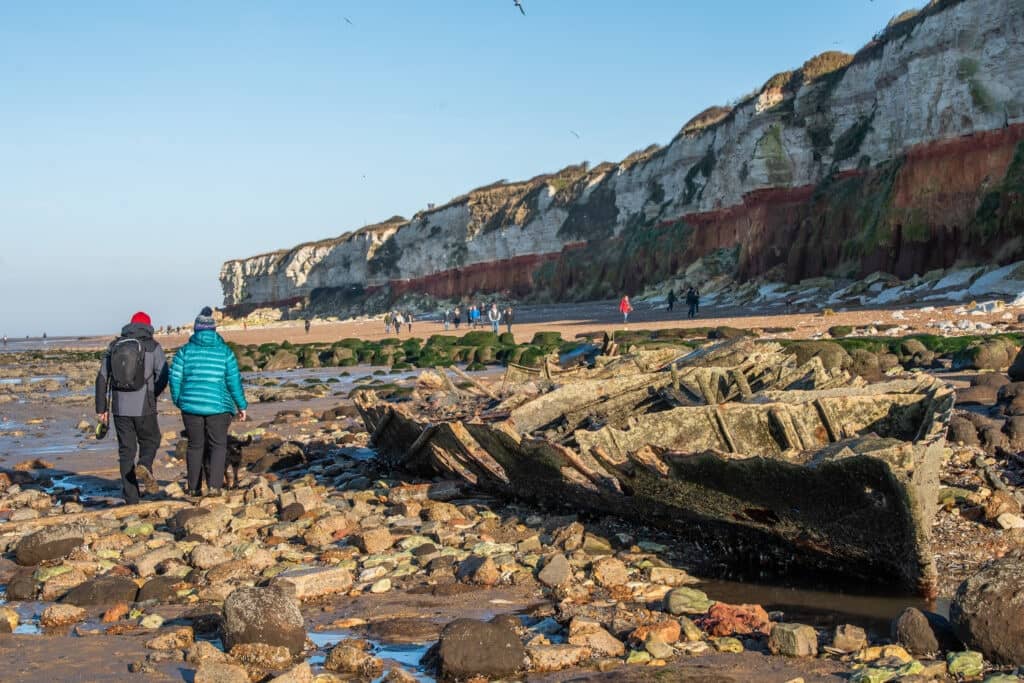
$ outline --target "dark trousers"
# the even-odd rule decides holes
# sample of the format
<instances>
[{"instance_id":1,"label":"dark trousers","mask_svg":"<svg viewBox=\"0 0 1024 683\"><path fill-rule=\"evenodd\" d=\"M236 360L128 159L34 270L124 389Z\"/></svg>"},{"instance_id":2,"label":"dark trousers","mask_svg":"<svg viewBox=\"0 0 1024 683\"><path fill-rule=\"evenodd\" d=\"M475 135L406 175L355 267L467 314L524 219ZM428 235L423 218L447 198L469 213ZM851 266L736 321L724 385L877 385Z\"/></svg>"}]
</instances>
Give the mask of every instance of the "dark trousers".
<instances>
[{"instance_id":1,"label":"dark trousers","mask_svg":"<svg viewBox=\"0 0 1024 683\"><path fill-rule=\"evenodd\" d=\"M694 318L697 312L698 308L698 304L694 302L689 303L688 318Z\"/></svg>"},{"instance_id":2,"label":"dark trousers","mask_svg":"<svg viewBox=\"0 0 1024 683\"><path fill-rule=\"evenodd\" d=\"M144 466L151 471L161 439L156 413L139 417L114 416L114 425L118 441L119 467L123 496L127 504L139 503L139 491L137 479L135 475L136 460L138 456L138 464Z\"/></svg>"},{"instance_id":3,"label":"dark trousers","mask_svg":"<svg viewBox=\"0 0 1024 683\"><path fill-rule=\"evenodd\" d=\"M183 413L182 416L188 442L186 461L189 492L195 492L199 490L203 469L204 453L209 453L209 461L207 465L207 489L219 489L223 487L226 462L227 434L232 418L230 412L206 416Z\"/></svg>"}]
</instances>

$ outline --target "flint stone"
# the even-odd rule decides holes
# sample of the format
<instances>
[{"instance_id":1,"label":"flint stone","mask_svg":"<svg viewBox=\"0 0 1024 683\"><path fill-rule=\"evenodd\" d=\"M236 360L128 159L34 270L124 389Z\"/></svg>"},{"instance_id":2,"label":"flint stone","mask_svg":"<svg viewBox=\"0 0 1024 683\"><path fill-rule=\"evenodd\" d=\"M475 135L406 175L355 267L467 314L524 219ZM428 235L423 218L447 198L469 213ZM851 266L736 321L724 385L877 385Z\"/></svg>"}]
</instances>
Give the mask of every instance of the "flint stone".
<instances>
[{"instance_id":1,"label":"flint stone","mask_svg":"<svg viewBox=\"0 0 1024 683\"><path fill-rule=\"evenodd\" d=\"M235 664L215 662L206 662L200 665L194 676L194 683L251 683L249 676L245 668Z\"/></svg>"},{"instance_id":2,"label":"flint stone","mask_svg":"<svg viewBox=\"0 0 1024 683\"><path fill-rule=\"evenodd\" d=\"M196 546L192 551L190 555L192 565L199 569L209 569L224 562L231 560L233 556L231 552L226 549L203 543Z\"/></svg>"},{"instance_id":3,"label":"flint stone","mask_svg":"<svg viewBox=\"0 0 1024 683\"><path fill-rule=\"evenodd\" d=\"M769 636L768 647L772 654L779 654L790 657L815 657L818 651L817 634L814 628L806 625L777 623L772 628Z\"/></svg>"},{"instance_id":4,"label":"flint stone","mask_svg":"<svg viewBox=\"0 0 1024 683\"><path fill-rule=\"evenodd\" d=\"M176 586L184 580L173 576L158 576L147 581L139 591L136 597L136 602L145 602L150 601L165 602L174 598L177 592Z\"/></svg>"},{"instance_id":5,"label":"flint stone","mask_svg":"<svg viewBox=\"0 0 1024 683\"><path fill-rule=\"evenodd\" d=\"M32 566L48 560L53 560L65 557L73 550L84 544L84 532L80 526L70 525L46 528L26 536L19 541L15 549L15 559L18 564L24 566Z\"/></svg>"},{"instance_id":6,"label":"flint stone","mask_svg":"<svg viewBox=\"0 0 1024 683\"><path fill-rule=\"evenodd\" d=\"M353 578L350 571L341 567L328 567L324 568L297 569L283 572L274 578L274 584L287 584L286 590L300 601L337 593L347 592L353 586Z\"/></svg>"},{"instance_id":7,"label":"flint stone","mask_svg":"<svg viewBox=\"0 0 1024 683\"><path fill-rule=\"evenodd\" d=\"M203 664L208 662L217 663L225 663L230 662L229 656L217 648L209 642L200 640L193 643L188 649L185 656L185 661L192 664Z\"/></svg>"},{"instance_id":8,"label":"flint stone","mask_svg":"<svg viewBox=\"0 0 1024 683\"><path fill-rule=\"evenodd\" d=\"M388 529L381 527L366 530L355 536L355 543L364 553L371 554L382 553L391 547L394 543L394 539Z\"/></svg>"},{"instance_id":9,"label":"flint stone","mask_svg":"<svg viewBox=\"0 0 1024 683\"><path fill-rule=\"evenodd\" d=\"M293 655L298 655L303 649L306 635L304 621L297 602L277 588L239 588L232 592L223 603L223 638L225 647L229 650L237 644L248 643L263 643L287 647Z\"/></svg>"},{"instance_id":10,"label":"flint stone","mask_svg":"<svg viewBox=\"0 0 1024 683\"><path fill-rule=\"evenodd\" d=\"M86 611L82 608L72 605L56 604L45 609L40 618L40 625L45 628L53 628L70 625L84 620L86 616Z\"/></svg>"},{"instance_id":11,"label":"flint stone","mask_svg":"<svg viewBox=\"0 0 1024 683\"><path fill-rule=\"evenodd\" d=\"M523 669L526 663L526 651L515 633L503 625L467 619L459 619L448 624L442 631L438 645L438 657L442 676L446 678L463 679L479 676L490 678L501 678L511 676Z\"/></svg>"},{"instance_id":12,"label":"flint stone","mask_svg":"<svg viewBox=\"0 0 1024 683\"><path fill-rule=\"evenodd\" d=\"M831 647L845 653L857 652L867 646L868 642L866 633L864 629L858 626L847 624L836 626Z\"/></svg>"},{"instance_id":13,"label":"flint stone","mask_svg":"<svg viewBox=\"0 0 1024 683\"><path fill-rule=\"evenodd\" d=\"M564 554L557 553L549 558L541 571L538 575L538 580L546 586L553 588L565 584L572 578L572 570Z\"/></svg>"},{"instance_id":14,"label":"flint stone","mask_svg":"<svg viewBox=\"0 0 1024 683\"><path fill-rule=\"evenodd\" d=\"M357 645L347 641L342 641L329 652L324 664L324 669L341 673L353 674L366 678L377 678L383 673L383 662L370 654Z\"/></svg>"},{"instance_id":15,"label":"flint stone","mask_svg":"<svg viewBox=\"0 0 1024 683\"><path fill-rule=\"evenodd\" d=\"M194 635L192 627L188 626L183 626L157 635L146 642L146 647L150 649L163 651L172 650L184 650L189 648L194 642Z\"/></svg>"},{"instance_id":16,"label":"flint stone","mask_svg":"<svg viewBox=\"0 0 1024 683\"><path fill-rule=\"evenodd\" d=\"M529 669L533 672L552 672L567 668L578 664L590 657L590 651L586 647L568 644L558 644L554 645L532 645L526 648L531 664Z\"/></svg>"},{"instance_id":17,"label":"flint stone","mask_svg":"<svg viewBox=\"0 0 1024 683\"><path fill-rule=\"evenodd\" d=\"M606 588L610 588L626 584L629 580L629 576L628 569L622 561L611 557L606 557L593 562L592 573L595 582L599 585Z\"/></svg>"},{"instance_id":18,"label":"flint stone","mask_svg":"<svg viewBox=\"0 0 1024 683\"><path fill-rule=\"evenodd\" d=\"M950 620L957 636L972 649L980 650L986 658L999 664L1014 665L1024 665L1024 559L1008 556L989 563L960 585L950 607Z\"/></svg>"},{"instance_id":19,"label":"flint stone","mask_svg":"<svg viewBox=\"0 0 1024 683\"><path fill-rule=\"evenodd\" d=\"M294 666L284 673L271 679L270 683L313 683L314 677L309 662L303 662ZM413 681L417 680L413 677Z\"/></svg>"},{"instance_id":20,"label":"flint stone","mask_svg":"<svg viewBox=\"0 0 1024 683\"><path fill-rule=\"evenodd\" d=\"M67 593L63 598L63 602L79 606L109 606L120 602L131 603L135 601L138 593L138 587L133 580L126 577L116 576L100 576L82 583Z\"/></svg>"},{"instance_id":21,"label":"flint stone","mask_svg":"<svg viewBox=\"0 0 1024 683\"><path fill-rule=\"evenodd\" d=\"M44 601L56 601L65 595L71 590L87 581L87 577L84 572L77 568L71 568L70 571L62 572L54 575L43 583L41 591L41 599Z\"/></svg>"},{"instance_id":22,"label":"flint stone","mask_svg":"<svg viewBox=\"0 0 1024 683\"><path fill-rule=\"evenodd\" d=\"M667 594L665 601L667 611L674 616L685 614L706 614L714 603L705 593L696 589L681 587L673 590Z\"/></svg>"},{"instance_id":23,"label":"flint stone","mask_svg":"<svg viewBox=\"0 0 1024 683\"><path fill-rule=\"evenodd\" d=\"M649 581L652 583L675 587L696 583L699 581L685 571L673 568L665 567L651 567L649 571Z\"/></svg>"},{"instance_id":24,"label":"flint stone","mask_svg":"<svg viewBox=\"0 0 1024 683\"><path fill-rule=\"evenodd\" d=\"M236 645L230 650L230 654L233 659L245 666L258 668L264 670L278 670L286 668L293 663L291 654L287 647L279 646L273 646L262 643L246 643Z\"/></svg>"},{"instance_id":25,"label":"flint stone","mask_svg":"<svg viewBox=\"0 0 1024 683\"><path fill-rule=\"evenodd\" d=\"M597 656L620 657L625 654L625 645L596 622L575 618L570 622L568 643L572 644L587 647Z\"/></svg>"}]
</instances>

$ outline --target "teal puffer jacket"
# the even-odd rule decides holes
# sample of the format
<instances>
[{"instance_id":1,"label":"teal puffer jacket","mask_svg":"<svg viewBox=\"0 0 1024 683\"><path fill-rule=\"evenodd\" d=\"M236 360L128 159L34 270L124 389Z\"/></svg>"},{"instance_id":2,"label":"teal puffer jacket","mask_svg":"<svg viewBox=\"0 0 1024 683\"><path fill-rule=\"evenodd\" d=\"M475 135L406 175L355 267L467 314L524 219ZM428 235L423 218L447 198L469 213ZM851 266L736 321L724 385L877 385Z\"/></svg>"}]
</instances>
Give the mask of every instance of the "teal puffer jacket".
<instances>
[{"instance_id":1,"label":"teal puffer jacket","mask_svg":"<svg viewBox=\"0 0 1024 683\"><path fill-rule=\"evenodd\" d=\"M234 413L247 408L237 361L234 353L215 330L202 330L194 334L186 345L178 349L174 356L169 375L170 392L174 404L184 413L206 416L224 413Z\"/></svg>"}]
</instances>

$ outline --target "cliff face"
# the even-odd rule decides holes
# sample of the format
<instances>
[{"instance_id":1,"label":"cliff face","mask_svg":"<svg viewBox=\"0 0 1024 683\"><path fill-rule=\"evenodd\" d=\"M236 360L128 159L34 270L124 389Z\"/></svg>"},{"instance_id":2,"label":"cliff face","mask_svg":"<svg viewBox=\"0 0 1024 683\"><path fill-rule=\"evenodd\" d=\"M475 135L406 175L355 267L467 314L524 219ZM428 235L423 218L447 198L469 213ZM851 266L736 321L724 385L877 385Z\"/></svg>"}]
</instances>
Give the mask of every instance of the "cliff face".
<instances>
[{"instance_id":1,"label":"cliff face","mask_svg":"<svg viewBox=\"0 0 1024 683\"><path fill-rule=\"evenodd\" d=\"M577 299L611 296L668 278L698 258L724 250L737 252L737 276L795 280L824 274L863 275L879 269L903 276L964 262L1011 261L1024 255L1024 0L936 0L915 15L890 25L854 56L825 52L792 72L774 75L762 88L732 109L712 107L696 117L665 147L645 149L617 165L577 166L519 183L503 183L479 189L406 221L398 218L341 237L225 264L221 273L226 306L284 303L321 291L389 288L392 295L414 290L446 297L491 290Z\"/></svg>"}]
</instances>

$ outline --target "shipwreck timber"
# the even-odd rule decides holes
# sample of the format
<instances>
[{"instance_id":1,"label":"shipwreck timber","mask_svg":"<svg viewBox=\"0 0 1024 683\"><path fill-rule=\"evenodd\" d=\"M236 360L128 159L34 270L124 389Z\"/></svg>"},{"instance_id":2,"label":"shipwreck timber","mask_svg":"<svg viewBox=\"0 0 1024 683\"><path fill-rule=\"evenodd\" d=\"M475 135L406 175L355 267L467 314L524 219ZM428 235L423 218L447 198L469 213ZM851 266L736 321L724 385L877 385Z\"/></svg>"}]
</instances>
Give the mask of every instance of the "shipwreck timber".
<instances>
[{"instance_id":1,"label":"shipwreck timber","mask_svg":"<svg viewBox=\"0 0 1024 683\"><path fill-rule=\"evenodd\" d=\"M366 391L355 399L380 455L394 464L419 473L459 479L496 494L537 501L566 503L582 510L616 514L699 540L724 562L780 573L807 571L933 595L937 581L929 542L946 427L953 405L952 389L929 377L864 386L848 376L830 375L813 362L799 367L770 348L754 349L731 343L672 363L655 372L636 370L600 379L578 377L524 402L513 397L467 414L449 414L412 403L389 403Z\"/></svg>"}]
</instances>

